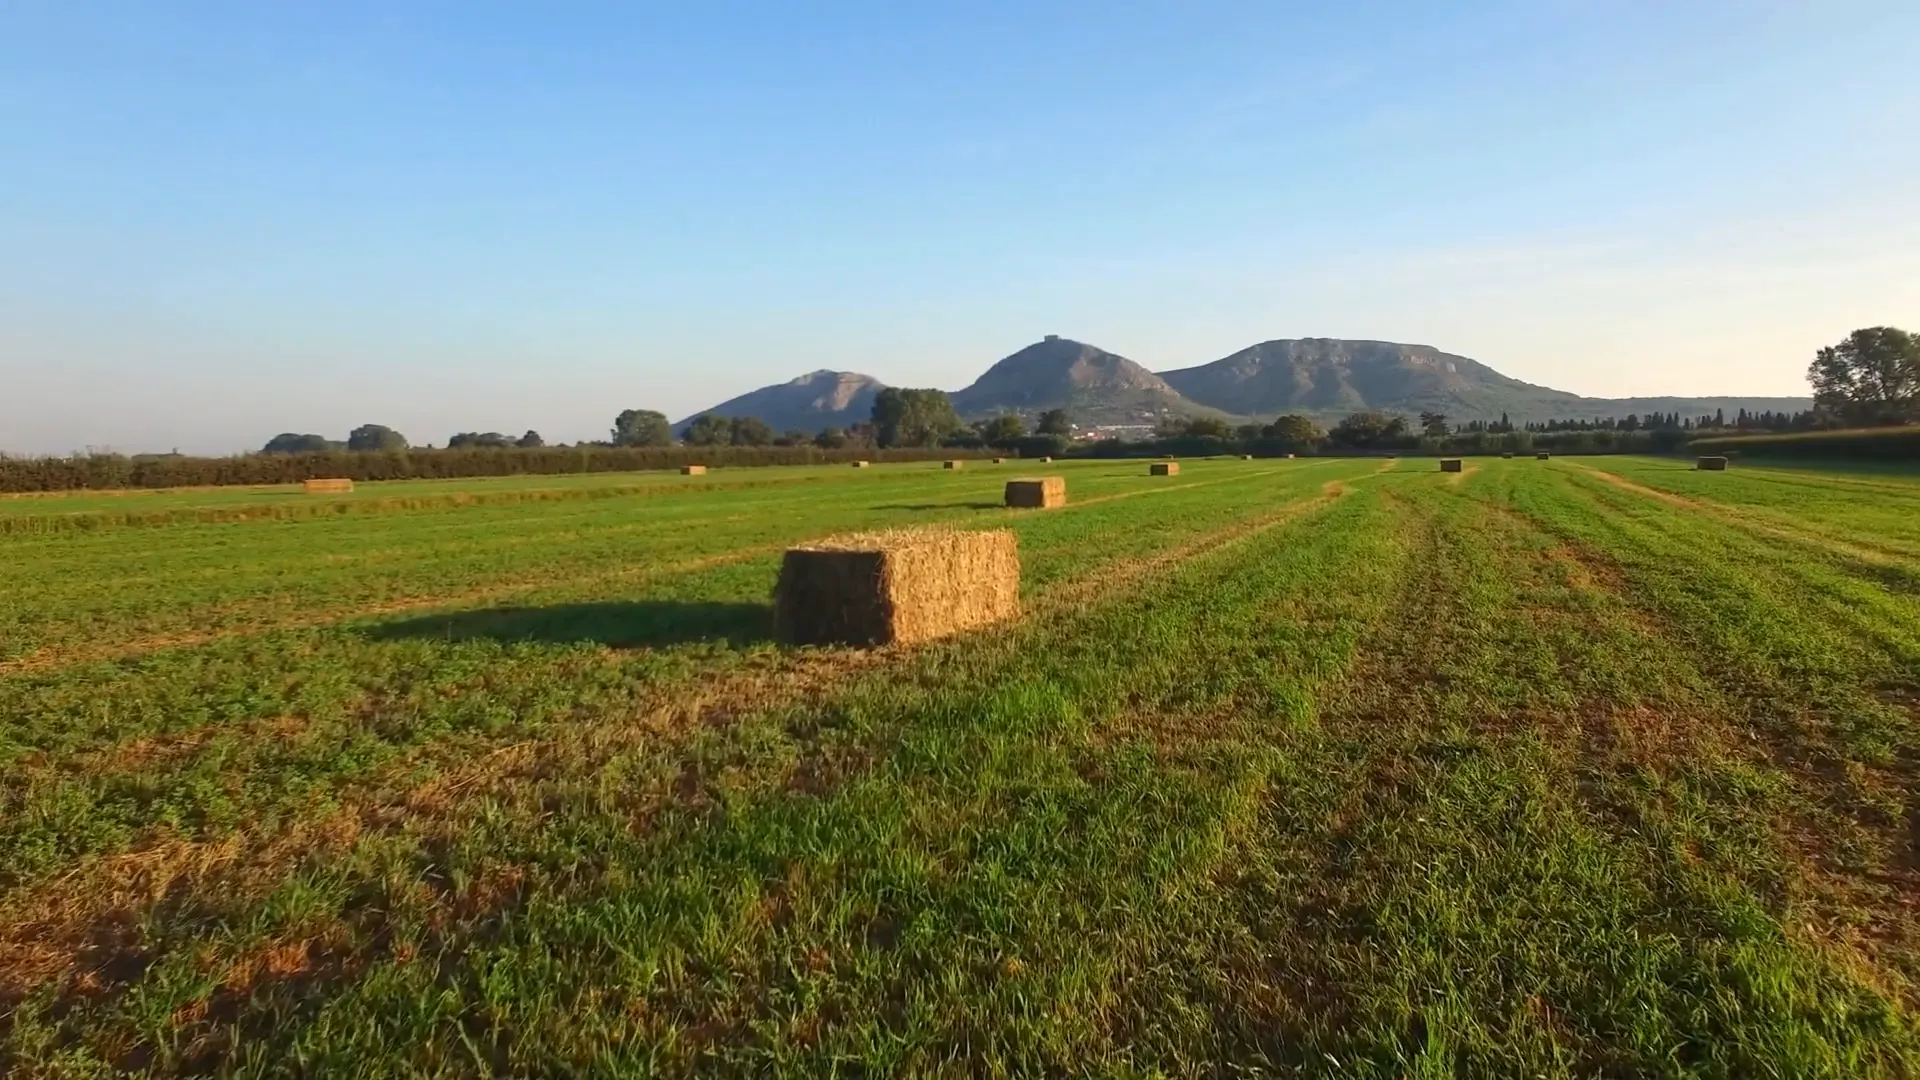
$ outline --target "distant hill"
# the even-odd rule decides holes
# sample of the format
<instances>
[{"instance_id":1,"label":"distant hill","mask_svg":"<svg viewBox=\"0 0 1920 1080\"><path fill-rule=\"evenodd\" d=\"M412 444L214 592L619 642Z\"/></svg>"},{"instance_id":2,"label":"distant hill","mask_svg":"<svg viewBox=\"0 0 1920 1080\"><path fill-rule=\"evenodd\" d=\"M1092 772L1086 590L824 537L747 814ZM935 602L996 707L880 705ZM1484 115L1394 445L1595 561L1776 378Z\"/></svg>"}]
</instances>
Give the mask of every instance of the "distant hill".
<instances>
[{"instance_id":1,"label":"distant hill","mask_svg":"<svg viewBox=\"0 0 1920 1080\"><path fill-rule=\"evenodd\" d=\"M1266 341L1206 365L1161 373L1173 389L1196 403L1245 415L1268 416L1291 412L1330 417L1367 409L1403 413L1440 412L1456 420L1495 419L1505 413L1515 422L1609 417L1658 411L1697 415L1717 410L1794 411L1810 407L1810 398L1713 397L1591 398L1519 381L1469 358L1422 345L1339 339L1301 339Z\"/></svg>"},{"instance_id":2,"label":"distant hill","mask_svg":"<svg viewBox=\"0 0 1920 1080\"><path fill-rule=\"evenodd\" d=\"M1694 397L1590 398L1513 379L1477 361L1423 345L1324 338L1277 340L1255 345L1208 364L1156 374L1122 356L1082 342L1052 336L1001 359L966 388L949 395L962 418L972 419L1009 411L1030 414L1050 408L1067 408L1081 425L1145 425L1169 415L1262 418L1296 411L1328 421L1355 411L1374 410L1413 415L1423 411L1441 412L1457 423L1506 415L1515 423L1561 419L1595 419L1656 412L1697 416L1723 410L1730 418L1740 410L1790 412L1811 408L1810 397ZM757 416L778 431L842 427L870 420L873 397L885 385L868 375L818 370L787 383L761 388L702 411L727 416Z\"/></svg>"},{"instance_id":3,"label":"distant hill","mask_svg":"<svg viewBox=\"0 0 1920 1080\"><path fill-rule=\"evenodd\" d=\"M870 420L874 396L886 386L875 378L859 373L818 370L781 384L764 387L739 396L675 423L676 430L699 415L710 413L726 417L751 416L763 420L777 432L797 430L813 433L827 427L845 427Z\"/></svg>"},{"instance_id":4,"label":"distant hill","mask_svg":"<svg viewBox=\"0 0 1920 1080\"><path fill-rule=\"evenodd\" d=\"M956 410L964 419L1008 411L1031 412L1053 408L1067 408L1079 423L1148 423L1167 414L1212 415L1216 410L1187 400L1166 381L1135 362L1092 345L1058 337L1050 337L999 360L968 387L950 395Z\"/></svg>"}]
</instances>

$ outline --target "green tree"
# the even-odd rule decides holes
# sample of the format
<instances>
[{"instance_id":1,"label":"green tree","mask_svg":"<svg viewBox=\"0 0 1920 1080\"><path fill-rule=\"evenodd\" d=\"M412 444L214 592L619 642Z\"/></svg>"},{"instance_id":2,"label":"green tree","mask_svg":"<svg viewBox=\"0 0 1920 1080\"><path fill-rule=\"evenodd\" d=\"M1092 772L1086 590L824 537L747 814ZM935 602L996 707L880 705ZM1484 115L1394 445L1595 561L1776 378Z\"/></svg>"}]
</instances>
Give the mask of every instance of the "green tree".
<instances>
[{"instance_id":1,"label":"green tree","mask_svg":"<svg viewBox=\"0 0 1920 1080\"><path fill-rule=\"evenodd\" d=\"M347 450L368 452L385 451L403 451L409 448L408 440L397 431L383 425L367 424L356 428L348 435Z\"/></svg>"},{"instance_id":2,"label":"green tree","mask_svg":"<svg viewBox=\"0 0 1920 1080\"><path fill-rule=\"evenodd\" d=\"M835 450L845 447L848 443L848 437L845 431L838 427L830 426L823 429L812 441L815 446L822 449Z\"/></svg>"},{"instance_id":3,"label":"green tree","mask_svg":"<svg viewBox=\"0 0 1920 1080\"><path fill-rule=\"evenodd\" d=\"M516 447L526 449L540 448L545 446L543 438L536 430L530 429L514 443Z\"/></svg>"},{"instance_id":4,"label":"green tree","mask_svg":"<svg viewBox=\"0 0 1920 1080\"><path fill-rule=\"evenodd\" d=\"M1450 434L1451 430L1446 415L1435 412L1424 411L1419 414L1419 422L1424 435L1434 438L1444 438Z\"/></svg>"},{"instance_id":5,"label":"green tree","mask_svg":"<svg viewBox=\"0 0 1920 1080\"><path fill-rule=\"evenodd\" d=\"M1227 439L1232 439L1235 435L1235 428L1227 420L1205 417L1190 419L1186 425L1186 434L1191 437Z\"/></svg>"},{"instance_id":6,"label":"green tree","mask_svg":"<svg viewBox=\"0 0 1920 1080\"><path fill-rule=\"evenodd\" d=\"M691 446L703 446L730 445L733 440L733 425L728 419L711 414L702 414L694 419L683 431L681 435L682 441Z\"/></svg>"},{"instance_id":7,"label":"green tree","mask_svg":"<svg viewBox=\"0 0 1920 1080\"><path fill-rule=\"evenodd\" d=\"M338 448L336 444L322 436L314 434L283 433L269 440L262 449L261 453L278 454L323 452Z\"/></svg>"},{"instance_id":8,"label":"green tree","mask_svg":"<svg viewBox=\"0 0 1920 1080\"><path fill-rule=\"evenodd\" d=\"M1044 411L1039 416L1036 430L1036 434L1071 437L1073 429L1069 413L1064 409L1055 408Z\"/></svg>"},{"instance_id":9,"label":"green tree","mask_svg":"<svg viewBox=\"0 0 1920 1080\"><path fill-rule=\"evenodd\" d=\"M1002 414L976 424L975 428L983 443L996 447L1005 447L1026 435L1024 422L1017 414Z\"/></svg>"},{"instance_id":10,"label":"green tree","mask_svg":"<svg viewBox=\"0 0 1920 1080\"><path fill-rule=\"evenodd\" d=\"M890 387L879 391L874 400L872 418L877 444L882 447L935 447L949 434L963 427L945 393L937 389L911 389Z\"/></svg>"},{"instance_id":11,"label":"green tree","mask_svg":"<svg viewBox=\"0 0 1920 1080\"><path fill-rule=\"evenodd\" d=\"M759 447L769 446L774 443L776 435L770 425L757 417L743 416L728 419L728 441L731 445Z\"/></svg>"},{"instance_id":12,"label":"green tree","mask_svg":"<svg viewBox=\"0 0 1920 1080\"><path fill-rule=\"evenodd\" d=\"M1264 437L1278 440L1294 450L1306 449L1318 445L1325 436L1319 426L1306 416L1297 414L1287 414L1279 417L1262 431Z\"/></svg>"},{"instance_id":13,"label":"green tree","mask_svg":"<svg viewBox=\"0 0 1920 1080\"><path fill-rule=\"evenodd\" d=\"M673 443L673 433L670 423L662 413L652 410L627 409L623 411L616 417L611 435L612 443L616 446L667 446Z\"/></svg>"},{"instance_id":14,"label":"green tree","mask_svg":"<svg viewBox=\"0 0 1920 1080\"><path fill-rule=\"evenodd\" d=\"M1339 421L1329 433L1329 440L1338 445L1355 448L1382 448L1394 445L1407 434L1407 423L1404 417L1370 411L1352 414Z\"/></svg>"},{"instance_id":15,"label":"green tree","mask_svg":"<svg viewBox=\"0 0 1920 1080\"><path fill-rule=\"evenodd\" d=\"M450 437L447 444L448 449L483 448L506 448L512 446L512 441L506 436L497 432L480 433L462 432Z\"/></svg>"},{"instance_id":16,"label":"green tree","mask_svg":"<svg viewBox=\"0 0 1920 1080\"><path fill-rule=\"evenodd\" d=\"M1897 328L1883 326L1853 331L1843 342L1819 350L1808 371L1816 408L1849 423L1864 424L1901 423L1920 418L1920 336Z\"/></svg>"}]
</instances>

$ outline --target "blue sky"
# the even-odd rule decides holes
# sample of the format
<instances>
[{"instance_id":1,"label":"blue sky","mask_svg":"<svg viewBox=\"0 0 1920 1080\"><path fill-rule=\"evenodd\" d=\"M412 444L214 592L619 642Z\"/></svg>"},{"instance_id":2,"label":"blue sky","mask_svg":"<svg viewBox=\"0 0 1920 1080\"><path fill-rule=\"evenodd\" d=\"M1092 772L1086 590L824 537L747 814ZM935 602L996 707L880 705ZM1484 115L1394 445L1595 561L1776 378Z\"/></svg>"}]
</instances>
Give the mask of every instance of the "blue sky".
<instances>
[{"instance_id":1,"label":"blue sky","mask_svg":"<svg viewBox=\"0 0 1920 1080\"><path fill-rule=\"evenodd\" d=\"M1532 381L1589 394L1802 393L1810 352L1859 325L1920 323L1920 83L1913 78L1920 6L1908 0L1266 4L898 3L174 3L13 0L0 6L0 450L244 450L285 429L335 434L375 421L436 444L456 430L539 430L553 440L601 437L619 408L653 406L676 416L817 367L864 371L896 384L959 388L999 357L1051 332L1088 340L1160 369L1202 363L1272 337L1345 336L1431 343Z\"/></svg>"}]
</instances>

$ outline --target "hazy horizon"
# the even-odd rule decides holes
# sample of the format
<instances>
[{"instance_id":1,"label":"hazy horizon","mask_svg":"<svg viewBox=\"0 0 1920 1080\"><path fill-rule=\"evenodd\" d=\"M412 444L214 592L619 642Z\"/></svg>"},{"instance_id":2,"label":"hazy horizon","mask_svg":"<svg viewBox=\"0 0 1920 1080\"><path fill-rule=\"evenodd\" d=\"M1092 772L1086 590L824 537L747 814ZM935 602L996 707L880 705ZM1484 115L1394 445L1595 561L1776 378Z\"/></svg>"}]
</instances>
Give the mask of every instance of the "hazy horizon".
<instances>
[{"instance_id":1,"label":"hazy horizon","mask_svg":"<svg viewBox=\"0 0 1920 1080\"><path fill-rule=\"evenodd\" d=\"M1347 337L1433 345L1528 382L1591 396L1804 396L1812 352L1862 325L1920 325L1920 86L1910 76L1920 8L1901 2L1628 4L1360 4L1284 13L1209 2L1149 13L1087 3L985 4L943 14L834 2L799 12L759 0L653 13L610 3L530 10L490 3L403 11L356 0L292 11L217 4L29 3L0 14L0 360L0 451L57 454L90 446L220 453L256 448L272 435L386 423L424 444L463 430L538 431L554 442L602 437L620 408L656 408L673 418L817 368L860 371L892 384L961 388L994 361L1051 332L1104 347L1158 371L1193 366L1274 338Z\"/></svg>"}]
</instances>

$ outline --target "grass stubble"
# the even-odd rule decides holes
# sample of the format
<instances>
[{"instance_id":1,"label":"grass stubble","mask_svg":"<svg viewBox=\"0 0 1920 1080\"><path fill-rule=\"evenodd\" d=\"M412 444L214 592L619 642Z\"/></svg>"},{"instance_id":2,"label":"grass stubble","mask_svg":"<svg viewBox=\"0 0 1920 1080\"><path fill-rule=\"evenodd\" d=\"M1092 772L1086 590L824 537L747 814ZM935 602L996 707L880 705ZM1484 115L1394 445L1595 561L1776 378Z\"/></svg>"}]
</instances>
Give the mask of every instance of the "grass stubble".
<instances>
[{"instance_id":1,"label":"grass stubble","mask_svg":"<svg viewBox=\"0 0 1920 1080\"><path fill-rule=\"evenodd\" d=\"M0 673L8 706L0 758L0 1068L22 1075L376 1073L1333 1075L1909 1075L1915 1067L1914 790L1917 636L1905 518L1863 511L1849 484L1880 484L1879 500L1920 499L1920 483L1848 476L1786 516L1776 486L1822 478L1749 469L1698 479L1657 461L1583 462L1487 461L1447 477L1367 462L1193 463L1175 487L1088 467L1065 511L1023 518L981 508L996 478L866 475L651 500L573 498L512 505L522 543L489 546L509 508L447 504L303 521L198 522L7 538L34 566L21 655L52 658ZM774 548L851 518L863 523L981 522L1019 529L1031 615L1014 629L896 651L780 650L763 639ZM244 608L207 640L96 654L73 641L148 638L197 608ZM329 564L342 602L304 628L277 619L310 597L287 571L315 566L317 551L385 557ZM190 576L174 592L128 538L178 533L176 570L224 558L232 580ZM394 590L447 598L398 613L377 607ZM565 580L589 562L630 577ZM85 636L60 611L89 612Z\"/></svg>"}]
</instances>

